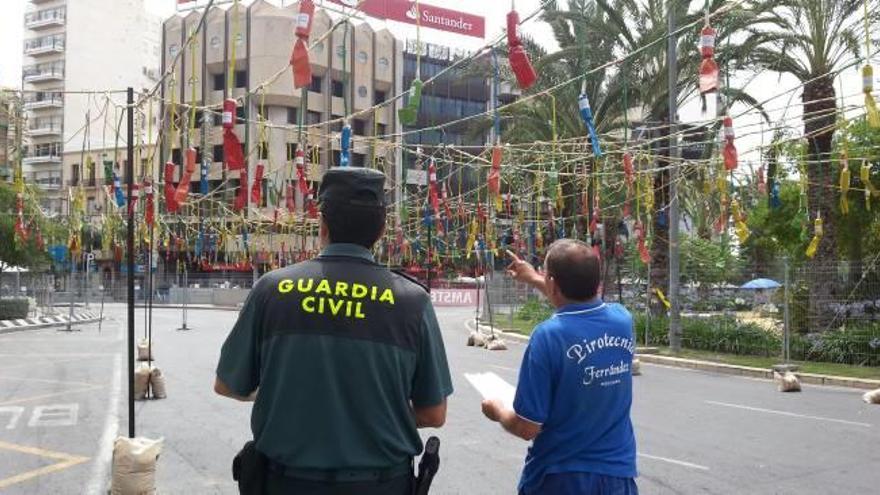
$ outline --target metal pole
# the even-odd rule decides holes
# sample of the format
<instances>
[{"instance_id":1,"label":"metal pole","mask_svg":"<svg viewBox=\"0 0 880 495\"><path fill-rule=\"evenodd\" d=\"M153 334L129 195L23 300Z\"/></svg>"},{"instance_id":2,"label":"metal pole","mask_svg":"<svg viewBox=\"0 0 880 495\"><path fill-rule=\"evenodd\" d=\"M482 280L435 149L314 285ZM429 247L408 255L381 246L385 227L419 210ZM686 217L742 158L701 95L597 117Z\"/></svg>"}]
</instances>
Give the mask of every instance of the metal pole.
<instances>
[{"instance_id":1,"label":"metal pole","mask_svg":"<svg viewBox=\"0 0 880 495\"><path fill-rule=\"evenodd\" d=\"M128 434L131 439L135 437L134 381L135 316L134 265L134 208L128 208L127 241L127 310L128 338L127 343L128 365ZM133 88L129 87L127 91L127 146L126 179L128 194L127 201L130 206L132 201L134 170L133 166L134 158L134 95Z\"/></svg>"},{"instance_id":2,"label":"metal pole","mask_svg":"<svg viewBox=\"0 0 880 495\"><path fill-rule=\"evenodd\" d=\"M670 347L673 352L677 352L681 350L680 290L679 211L679 200L677 190L677 183L680 175L677 127L677 99L678 95L677 86L678 73L677 60L677 44L675 10L676 2L672 1L669 4L668 19L668 43L667 52L669 96L669 128L668 132L669 152L668 166L670 166L668 235L669 257L669 299L671 303L669 318Z\"/></svg>"},{"instance_id":3,"label":"metal pole","mask_svg":"<svg viewBox=\"0 0 880 495\"><path fill-rule=\"evenodd\" d=\"M789 264L789 260L786 256L784 259L784 342L783 355L784 363L788 365L790 358L790 287Z\"/></svg>"},{"instance_id":4,"label":"metal pole","mask_svg":"<svg viewBox=\"0 0 880 495\"><path fill-rule=\"evenodd\" d=\"M644 340L645 338L645 346L650 346L650 341L649 337L650 333L651 319L652 314L651 309L651 260L649 259L647 266L646 289L646 323Z\"/></svg>"}]
</instances>

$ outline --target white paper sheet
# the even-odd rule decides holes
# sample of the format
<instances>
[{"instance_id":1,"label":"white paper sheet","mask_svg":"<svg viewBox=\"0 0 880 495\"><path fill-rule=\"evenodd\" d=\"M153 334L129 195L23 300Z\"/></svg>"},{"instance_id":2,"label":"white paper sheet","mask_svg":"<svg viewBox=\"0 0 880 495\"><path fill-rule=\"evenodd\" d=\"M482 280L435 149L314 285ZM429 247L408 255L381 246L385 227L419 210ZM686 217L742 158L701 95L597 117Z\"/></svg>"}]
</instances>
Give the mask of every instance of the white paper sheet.
<instances>
[{"instance_id":1,"label":"white paper sheet","mask_svg":"<svg viewBox=\"0 0 880 495\"><path fill-rule=\"evenodd\" d=\"M489 372L483 373L464 373L465 378L474 386L484 399L496 399L501 400L505 408L513 409L513 404L515 393L515 387L507 382L495 373Z\"/></svg>"}]
</instances>

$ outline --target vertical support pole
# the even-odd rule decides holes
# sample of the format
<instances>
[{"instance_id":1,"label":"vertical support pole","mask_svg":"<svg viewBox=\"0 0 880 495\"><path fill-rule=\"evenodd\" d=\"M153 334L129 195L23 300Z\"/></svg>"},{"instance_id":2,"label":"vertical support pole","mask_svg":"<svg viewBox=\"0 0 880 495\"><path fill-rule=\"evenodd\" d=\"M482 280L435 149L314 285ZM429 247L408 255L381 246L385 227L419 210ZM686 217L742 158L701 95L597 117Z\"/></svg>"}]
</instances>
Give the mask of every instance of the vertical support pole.
<instances>
[{"instance_id":1,"label":"vertical support pole","mask_svg":"<svg viewBox=\"0 0 880 495\"><path fill-rule=\"evenodd\" d=\"M783 359L785 364L788 364L790 359L790 285L789 262L788 257L784 257L784 330L783 353Z\"/></svg>"},{"instance_id":2,"label":"vertical support pole","mask_svg":"<svg viewBox=\"0 0 880 495\"><path fill-rule=\"evenodd\" d=\"M678 95L677 86L678 73L677 54L677 43L675 11L675 1L668 2L668 40L667 55L669 95L669 127L668 131L670 179L669 186L668 238L669 254L669 285L668 292L671 305L669 317L669 337L671 350L676 353L681 349L680 288L680 269L679 228L680 206L677 183L679 179L680 172L677 117L677 99Z\"/></svg>"},{"instance_id":3,"label":"vertical support pole","mask_svg":"<svg viewBox=\"0 0 880 495\"><path fill-rule=\"evenodd\" d=\"M135 268L134 263L134 208L128 208L127 239L127 322L128 330L127 335L128 381L129 388L128 393L128 433L130 439L135 437L134 383L135 310L134 285ZM132 200L134 172L134 95L133 88L129 87L127 91L127 158L126 162L127 204L131 204Z\"/></svg>"}]
</instances>

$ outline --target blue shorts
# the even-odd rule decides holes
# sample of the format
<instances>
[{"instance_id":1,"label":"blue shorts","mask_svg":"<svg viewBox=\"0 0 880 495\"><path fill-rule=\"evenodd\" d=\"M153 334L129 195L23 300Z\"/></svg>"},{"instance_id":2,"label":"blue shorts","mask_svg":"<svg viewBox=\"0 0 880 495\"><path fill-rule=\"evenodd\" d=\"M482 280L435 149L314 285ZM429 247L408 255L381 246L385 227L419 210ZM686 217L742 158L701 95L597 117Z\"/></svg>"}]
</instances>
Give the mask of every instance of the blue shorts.
<instances>
[{"instance_id":1,"label":"blue shorts","mask_svg":"<svg viewBox=\"0 0 880 495\"><path fill-rule=\"evenodd\" d=\"M526 491L521 491L519 495L638 495L638 489L634 478L622 478L585 472L564 473L550 474L544 477L542 483L536 488Z\"/></svg>"}]
</instances>

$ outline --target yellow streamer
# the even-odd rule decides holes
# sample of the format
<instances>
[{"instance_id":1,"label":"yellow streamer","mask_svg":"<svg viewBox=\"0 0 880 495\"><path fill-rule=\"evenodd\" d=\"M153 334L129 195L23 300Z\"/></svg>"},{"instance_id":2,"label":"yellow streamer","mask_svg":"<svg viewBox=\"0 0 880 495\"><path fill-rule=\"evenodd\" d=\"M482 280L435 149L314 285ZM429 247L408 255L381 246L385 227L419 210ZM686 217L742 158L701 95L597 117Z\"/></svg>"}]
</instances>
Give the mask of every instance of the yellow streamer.
<instances>
[{"instance_id":1,"label":"yellow streamer","mask_svg":"<svg viewBox=\"0 0 880 495\"><path fill-rule=\"evenodd\" d=\"M824 232L823 229L823 222L821 218L821 214L820 212L814 222L814 235L809 244L806 250L806 257L812 259L815 255Z\"/></svg>"},{"instance_id":2,"label":"yellow streamer","mask_svg":"<svg viewBox=\"0 0 880 495\"><path fill-rule=\"evenodd\" d=\"M663 292L660 288L656 288L655 287L654 292L660 301L667 310L671 309L671 304L669 300L668 300Z\"/></svg>"},{"instance_id":3,"label":"yellow streamer","mask_svg":"<svg viewBox=\"0 0 880 495\"><path fill-rule=\"evenodd\" d=\"M848 215L849 211L849 204L847 195L850 188L851 174L848 165L848 161L845 149L841 156L841 162L842 166L840 174L839 184L841 192L840 199L840 211L842 215Z\"/></svg>"},{"instance_id":4,"label":"yellow streamer","mask_svg":"<svg viewBox=\"0 0 880 495\"><path fill-rule=\"evenodd\" d=\"M746 224L739 204L737 200L733 199L731 202L731 209L734 221L735 232L741 243L745 243L747 240L750 234L749 230Z\"/></svg>"}]
</instances>

